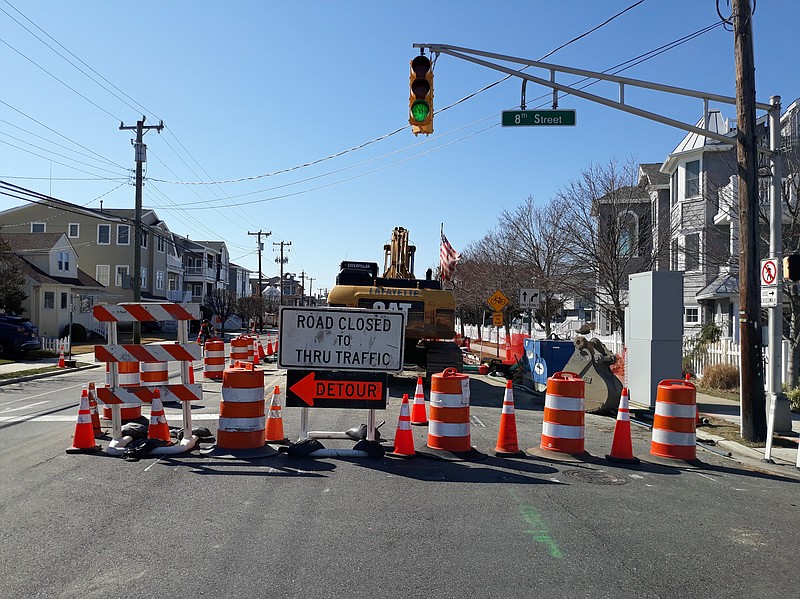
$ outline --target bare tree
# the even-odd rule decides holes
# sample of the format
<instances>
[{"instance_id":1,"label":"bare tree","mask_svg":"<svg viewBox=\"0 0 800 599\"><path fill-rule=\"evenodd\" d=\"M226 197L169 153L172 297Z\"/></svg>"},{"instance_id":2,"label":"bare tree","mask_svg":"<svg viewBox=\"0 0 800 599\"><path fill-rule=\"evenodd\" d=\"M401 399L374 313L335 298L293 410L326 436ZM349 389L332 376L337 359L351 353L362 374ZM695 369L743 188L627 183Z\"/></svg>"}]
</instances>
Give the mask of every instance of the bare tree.
<instances>
[{"instance_id":1,"label":"bare tree","mask_svg":"<svg viewBox=\"0 0 800 599\"><path fill-rule=\"evenodd\" d=\"M256 323L263 320L266 310L265 298L253 295L244 297L238 299L236 307L236 311L244 318L248 321L252 320Z\"/></svg>"},{"instance_id":2,"label":"bare tree","mask_svg":"<svg viewBox=\"0 0 800 599\"><path fill-rule=\"evenodd\" d=\"M223 289L215 289L208 293L204 296L203 301L204 306L211 310L214 315L218 316L221 321L221 335L224 336L225 328L225 321L236 312L237 300L235 292L231 290Z\"/></svg>"},{"instance_id":3,"label":"bare tree","mask_svg":"<svg viewBox=\"0 0 800 599\"><path fill-rule=\"evenodd\" d=\"M652 244L651 202L647 189L638 182L638 165L632 160L621 163L612 158L606 165L591 164L576 178L559 191L560 207L563 211L563 234L569 242L566 248L572 259L573 272L581 277L586 277L596 284L598 309L605 309L615 327L620 330L624 339L624 311L627 304L628 275L652 269L655 255Z\"/></svg>"}]
</instances>

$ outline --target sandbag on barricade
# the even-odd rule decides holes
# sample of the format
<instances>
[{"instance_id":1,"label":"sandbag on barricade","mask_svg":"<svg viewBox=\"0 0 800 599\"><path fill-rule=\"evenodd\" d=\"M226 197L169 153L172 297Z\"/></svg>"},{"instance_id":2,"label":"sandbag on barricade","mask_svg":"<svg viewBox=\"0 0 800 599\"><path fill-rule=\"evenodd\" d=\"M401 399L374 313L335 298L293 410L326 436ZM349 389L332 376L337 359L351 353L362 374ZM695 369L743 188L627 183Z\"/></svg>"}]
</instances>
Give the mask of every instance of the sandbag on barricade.
<instances>
[{"instance_id":1,"label":"sandbag on barricade","mask_svg":"<svg viewBox=\"0 0 800 599\"><path fill-rule=\"evenodd\" d=\"M610 368L616 361L616 356L612 353L596 337L589 340L579 335L574 341L575 348L574 352L562 370L578 374L585 381L585 411L593 413L610 413L618 408L623 385L619 379L611 372Z\"/></svg>"}]
</instances>

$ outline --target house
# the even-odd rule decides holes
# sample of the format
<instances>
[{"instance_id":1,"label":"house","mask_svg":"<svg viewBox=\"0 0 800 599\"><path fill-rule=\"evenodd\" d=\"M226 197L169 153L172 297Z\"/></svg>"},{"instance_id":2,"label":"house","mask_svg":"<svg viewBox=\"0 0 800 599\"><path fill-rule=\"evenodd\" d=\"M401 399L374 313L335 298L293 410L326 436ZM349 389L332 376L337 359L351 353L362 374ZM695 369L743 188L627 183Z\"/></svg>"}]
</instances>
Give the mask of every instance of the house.
<instances>
[{"instance_id":1,"label":"house","mask_svg":"<svg viewBox=\"0 0 800 599\"><path fill-rule=\"evenodd\" d=\"M66 234L53 232L49 233L34 233L0 234L0 239L8 242L16 259L19 270L24 273L26 281L25 290L27 296L22 305L25 315L39 328L40 335L44 337L61 337L65 335L65 329L71 322L85 326L90 331L96 326L90 312L92 305L105 294L104 286L78 267L78 254Z\"/></svg>"},{"instance_id":2,"label":"house","mask_svg":"<svg viewBox=\"0 0 800 599\"><path fill-rule=\"evenodd\" d=\"M250 284L249 285L251 271L239 265L233 263L229 263L229 275L228 288L235 292L237 299L240 298L252 295Z\"/></svg>"},{"instance_id":3,"label":"house","mask_svg":"<svg viewBox=\"0 0 800 599\"><path fill-rule=\"evenodd\" d=\"M107 289L103 300L111 303L133 301L132 279L134 264L134 211L130 209L116 209L94 210L59 200L49 199L19 206L0 212L0 234L65 233L72 246L80 248L82 269ZM141 243L141 295L144 300L175 300L168 296L168 289L180 290L183 271L171 233L166 225L153 210L143 210L142 215L143 233Z\"/></svg>"},{"instance_id":4,"label":"house","mask_svg":"<svg viewBox=\"0 0 800 599\"><path fill-rule=\"evenodd\" d=\"M204 296L215 289L229 289L229 257L226 245L223 241L197 241L178 235L173 235L176 245L178 255L182 257L183 271L183 289L190 297L191 302L202 303Z\"/></svg>"}]
</instances>

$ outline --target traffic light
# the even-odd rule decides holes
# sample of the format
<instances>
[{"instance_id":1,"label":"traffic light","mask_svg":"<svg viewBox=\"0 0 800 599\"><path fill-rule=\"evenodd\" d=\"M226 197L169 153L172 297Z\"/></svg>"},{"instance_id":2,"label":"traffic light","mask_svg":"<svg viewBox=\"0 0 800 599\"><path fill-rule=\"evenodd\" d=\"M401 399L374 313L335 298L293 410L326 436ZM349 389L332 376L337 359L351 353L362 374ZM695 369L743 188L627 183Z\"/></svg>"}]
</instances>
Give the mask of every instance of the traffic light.
<instances>
[{"instance_id":1,"label":"traffic light","mask_svg":"<svg viewBox=\"0 0 800 599\"><path fill-rule=\"evenodd\" d=\"M800 281L800 254L791 254L783 257L783 278L790 281L795 282Z\"/></svg>"},{"instance_id":2,"label":"traffic light","mask_svg":"<svg viewBox=\"0 0 800 599\"><path fill-rule=\"evenodd\" d=\"M409 122L412 126L412 132L416 135L423 133L427 135L433 133L433 75L431 62L425 55L419 55L410 62L410 86L409 109Z\"/></svg>"}]
</instances>

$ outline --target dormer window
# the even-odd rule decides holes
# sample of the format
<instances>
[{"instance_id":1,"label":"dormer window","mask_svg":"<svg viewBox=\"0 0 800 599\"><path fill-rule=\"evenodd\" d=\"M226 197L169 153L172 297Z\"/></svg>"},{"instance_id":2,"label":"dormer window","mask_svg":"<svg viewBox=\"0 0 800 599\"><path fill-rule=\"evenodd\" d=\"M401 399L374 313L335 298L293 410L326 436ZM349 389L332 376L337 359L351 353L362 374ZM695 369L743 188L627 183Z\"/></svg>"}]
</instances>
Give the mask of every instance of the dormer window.
<instances>
[{"instance_id":1,"label":"dormer window","mask_svg":"<svg viewBox=\"0 0 800 599\"><path fill-rule=\"evenodd\" d=\"M70 252L64 251L59 251L58 254L58 271L63 272L69 271L70 265Z\"/></svg>"}]
</instances>

